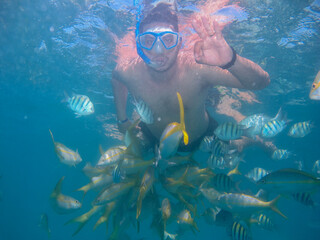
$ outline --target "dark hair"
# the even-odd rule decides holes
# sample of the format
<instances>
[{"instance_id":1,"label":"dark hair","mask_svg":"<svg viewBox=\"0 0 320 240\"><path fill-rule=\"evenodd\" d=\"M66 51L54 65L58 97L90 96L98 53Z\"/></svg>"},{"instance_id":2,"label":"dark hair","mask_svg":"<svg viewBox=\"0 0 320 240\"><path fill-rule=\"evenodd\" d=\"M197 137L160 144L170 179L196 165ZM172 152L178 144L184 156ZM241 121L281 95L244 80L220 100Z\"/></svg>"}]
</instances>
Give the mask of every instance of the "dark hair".
<instances>
[{"instance_id":1,"label":"dark hair","mask_svg":"<svg viewBox=\"0 0 320 240\"><path fill-rule=\"evenodd\" d=\"M164 3L160 3L149 12L143 19L140 24L139 28L139 32L142 32L144 26L151 23L155 22L159 22L171 24L174 28L174 29L177 33L179 31L178 24L178 17L175 11L174 11L170 9L170 5Z\"/></svg>"}]
</instances>

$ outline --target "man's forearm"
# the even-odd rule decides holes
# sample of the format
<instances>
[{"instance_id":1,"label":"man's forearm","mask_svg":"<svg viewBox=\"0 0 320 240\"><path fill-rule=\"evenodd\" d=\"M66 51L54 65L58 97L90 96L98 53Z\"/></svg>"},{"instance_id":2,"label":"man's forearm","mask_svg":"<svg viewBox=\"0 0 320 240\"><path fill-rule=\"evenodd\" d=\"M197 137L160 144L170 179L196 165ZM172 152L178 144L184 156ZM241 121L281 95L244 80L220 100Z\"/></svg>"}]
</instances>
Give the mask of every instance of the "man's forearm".
<instances>
[{"instance_id":1,"label":"man's forearm","mask_svg":"<svg viewBox=\"0 0 320 240\"><path fill-rule=\"evenodd\" d=\"M127 101L128 91L125 85L124 85L119 81L113 78L112 81L113 92L114 96L114 100L116 108L117 115L117 119L121 121L125 120L127 118L126 111L126 107Z\"/></svg>"},{"instance_id":2,"label":"man's forearm","mask_svg":"<svg viewBox=\"0 0 320 240\"><path fill-rule=\"evenodd\" d=\"M256 64L249 60L238 55L234 64L234 65L229 68L228 67L228 71L234 75L240 82L243 86L244 88L249 89L257 90L265 88L270 82L270 78L268 73L263 70L258 64Z\"/></svg>"}]
</instances>

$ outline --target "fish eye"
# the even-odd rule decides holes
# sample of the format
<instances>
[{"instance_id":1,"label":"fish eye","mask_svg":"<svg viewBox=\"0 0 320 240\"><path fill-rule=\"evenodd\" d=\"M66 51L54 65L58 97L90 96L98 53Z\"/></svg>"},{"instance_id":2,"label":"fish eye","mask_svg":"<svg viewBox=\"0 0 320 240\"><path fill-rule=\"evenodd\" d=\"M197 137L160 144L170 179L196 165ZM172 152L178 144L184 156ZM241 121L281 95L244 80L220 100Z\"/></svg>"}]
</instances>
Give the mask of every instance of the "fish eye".
<instances>
[{"instance_id":1,"label":"fish eye","mask_svg":"<svg viewBox=\"0 0 320 240\"><path fill-rule=\"evenodd\" d=\"M316 86L316 84L314 82L312 85L312 88L315 88Z\"/></svg>"}]
</instances>

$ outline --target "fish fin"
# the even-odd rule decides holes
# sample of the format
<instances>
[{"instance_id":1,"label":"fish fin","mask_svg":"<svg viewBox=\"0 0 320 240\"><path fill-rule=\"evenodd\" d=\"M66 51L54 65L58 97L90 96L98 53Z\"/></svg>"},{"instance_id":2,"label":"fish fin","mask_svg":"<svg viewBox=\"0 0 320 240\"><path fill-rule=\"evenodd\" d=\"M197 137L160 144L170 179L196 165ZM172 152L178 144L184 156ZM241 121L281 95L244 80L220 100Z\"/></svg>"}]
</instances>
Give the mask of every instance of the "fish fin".
<instances>
[{"instance_id":1,"label":"fish fin","mask_svg":"<svg viewBox=\"0 0 320 240\"><path fill-rule=\"evenodd\" d=\"M101 155L103 155L105 151L103 149L101 145L99 145L99 150Z\"/></svg>"},{"instance_id":2,"label":"fish fin","mask_svg":"<svg viewBox=\"0 0 320 240\"><path fill-rule=\"evenodd\" d=\"M70 97L69 97L68 93L64 90L64 99L61 100L62 103L67 102L69 102Z\"/></svg>"},{"instance_id":3,"label":"fish fin","mask_svg":"<svg viewBox=\"0 0 320 240\"><path fill-rule=\"evenodd\" d=\"M54 190L51 195L52 199L53 198L59 195L61 192L62 183L65 177L64 175L63 178L62 176L56 185Z\"/></svg>"},{"instance_id":4,"label":"fish fin","mask_svg":"<svg viewBox=\"0 0 320 240\"><path fill-rule=\"evenodd\" d=\"M273 201L268 202L270 207L273 211L277 213L286 219L288 218L278 209L277 204L280 198L280 194L279 196L272 200Z\"/></svg>"},{"instance_id":5,"label":"fish fin","mask_svg":"<svg viewBox=\"0 0 320 240\"><path fill-rule=\"evenodd\" d=\"M182 130L183 136L183 140L185 145L187 145L189 141L189 137L186 131L184 130Z\"/></svg>"},{"instance_id":6,"label":"fish fin","mask_svg":"<svg viewBox=\"0 0 320 240\"><path fill-rule=\"evenodd\" d=\"M238 168L239 166L239 164L237 164L235 168L232 170L228 172L227 176L236 175L242 175Z\"/></svg>"},{"instance_id":7,"label":"fish fin","mask_svg":"<svg viewBox=\"0 0 320 240\"><path fill-rule=\"evenodd\" d=\"M184 109L183 102L181 96L179 92L176 93L178 98L179 103L180 115L180 124L182 125L182 129L185 130L184 114Z\"/></svg>"},{"instance_id":8,"label":"fish fin","mask_svg":"<svg viewBox=\"0 0 320 240\"><path fill-rule=\"evenodd\" d=\"M284 116L284 114L282 110L282 106L281 106L278 111L276 115L272 120L282 120Z\"/></svg>"},{"instance_id":9,"label":"fish fin","mask_svg":"<svg viewBox=\"0 0 320 240\"><path fill-rule=\"evenodd\" d=\"M54 138L52 133L50 129L49 130L53 143L55 144Z\"/></svg>"},{"instance_id":10,"label":"fish fin","mask_svg":"<svg viewBox=\"0 0 320 240\"><path fill-rule=\"evenodd\" d=\"M76 113L75 113L76 117L77 118L79 118L83 115Z\"/></svg>"},{"instance_id":11,"label":"fish fin","mask_svg":"<svg viewBox=\"0 0 320 240\"><path fill-rule=\"evenodd\" d=\"M268 197L268 195L267 191L266 191L263 189L259 189L259 190L255 195L255 197L263 201L267 201Z\"/></svg>"}]
</instances>

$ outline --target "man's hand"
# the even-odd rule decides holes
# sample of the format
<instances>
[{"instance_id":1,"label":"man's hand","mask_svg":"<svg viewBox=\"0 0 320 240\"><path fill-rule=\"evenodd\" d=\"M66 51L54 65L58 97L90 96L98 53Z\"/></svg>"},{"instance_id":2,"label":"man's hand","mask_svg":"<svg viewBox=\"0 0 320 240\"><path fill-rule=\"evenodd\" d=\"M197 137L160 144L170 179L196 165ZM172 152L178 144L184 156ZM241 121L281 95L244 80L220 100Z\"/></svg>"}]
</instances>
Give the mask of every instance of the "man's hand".
<instances>
[{"instance_id":1,"label":"man's hand","mask_svg":"<svg viewBox=\"0 0 320 240\"><path fill-rule=\"evenodd\" d=\"M214 21L212 27L209 21L208 17L202 17L201 19L197 19L193 20L192 24L194 29L197 33L201 39L195 43L194 50L194 54L196 62L201 64L205 64L213 66L223 66L231 61L233 54L232 50L225 40L221 32L221 28L218 23L219 22Z\"/></svg>"}]
</instances>

